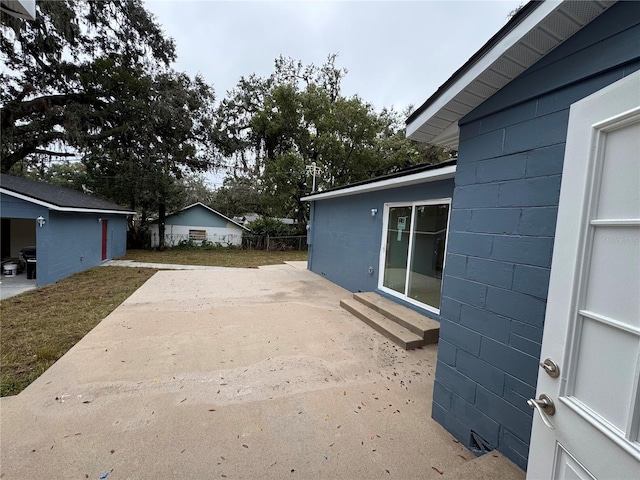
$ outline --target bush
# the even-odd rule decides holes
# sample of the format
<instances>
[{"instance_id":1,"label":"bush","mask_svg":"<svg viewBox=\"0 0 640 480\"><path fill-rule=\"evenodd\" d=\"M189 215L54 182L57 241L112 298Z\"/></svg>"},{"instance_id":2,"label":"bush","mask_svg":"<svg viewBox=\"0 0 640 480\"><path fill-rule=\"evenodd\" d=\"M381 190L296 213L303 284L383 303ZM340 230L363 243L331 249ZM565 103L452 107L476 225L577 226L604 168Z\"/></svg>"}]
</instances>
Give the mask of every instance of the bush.
<instances>
[{"instance_id":1,"label":"bush","mask_svg":"<svg viewBox=\"0 0 640 480\"><path fill-rule=\"evenodd\" d=\"M247 226L251 231L253 235L267 235L273 237L292 235L292 228L276 218L265 217L261 217L250 223Z\"/></svg>"}]
</instances>

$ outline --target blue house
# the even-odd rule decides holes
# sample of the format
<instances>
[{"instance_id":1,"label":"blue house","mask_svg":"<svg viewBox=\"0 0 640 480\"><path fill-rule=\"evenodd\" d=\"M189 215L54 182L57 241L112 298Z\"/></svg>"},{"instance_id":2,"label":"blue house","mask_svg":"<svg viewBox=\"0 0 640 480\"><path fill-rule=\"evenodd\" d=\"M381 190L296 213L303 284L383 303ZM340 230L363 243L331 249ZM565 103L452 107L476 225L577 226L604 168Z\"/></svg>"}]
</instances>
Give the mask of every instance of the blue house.
<instances>
[{"instance_id":1,"label":"blue house","mask_svg":"<svg viewBox=\"0 0 640 480\"><path fill-rule=\"evenodd\" d=\"M199 245L204 241L224 246L241 245L243 232L249 231L247 228L204 204L197 202L167 215L165 219L165 246L175 246L182 242L192 242ZM159 247L159 226L157 220L150 225L151 241L151 248Z\"/></svg>"},{"instance_id":2,"label":"blue house","mask_svg":"<svg viewBox=\"0 0 640 480\"><path fill-rule=\"evenodd\" d=\"M319 194L307 197L312 206L309 268L354 291L375 291L409 305L441 323L432 416L465 445L479 452L497 449L527 471L528 478L637 478L640 466L640 154L640 2L543 2L528 3L406 121L408 138L457 149L454 186L435 181L399 187L398 191L381 190L341 197ZM438 275L440 246L427 245L419 266L411 262L411 248L420 249L420 236L445 240L441 280ZM411 297L412 270L433 280L438 296ZM421 207L429 205L436 218L426 229L420 226ZM387 252L406 240L409 250L402 246L399 257L391 258ZM391 285L393 270L399 268L405 284ZM438 215L449 217L444 238L437 223Z\"/></svg>"},{"instance_id":3,"label":"blue house","mask_svg":"<svg viewBox=\"0 0 640 480\"><path fill-rule=\"evenodd\" d=\"M1 258L17 258L21 249L30 246L36 246L36 283L41 287L119 256L126 254L127 216L135 213L107 201L67 188L2 174L0 178Z\"/></svg>"}]
</instances>

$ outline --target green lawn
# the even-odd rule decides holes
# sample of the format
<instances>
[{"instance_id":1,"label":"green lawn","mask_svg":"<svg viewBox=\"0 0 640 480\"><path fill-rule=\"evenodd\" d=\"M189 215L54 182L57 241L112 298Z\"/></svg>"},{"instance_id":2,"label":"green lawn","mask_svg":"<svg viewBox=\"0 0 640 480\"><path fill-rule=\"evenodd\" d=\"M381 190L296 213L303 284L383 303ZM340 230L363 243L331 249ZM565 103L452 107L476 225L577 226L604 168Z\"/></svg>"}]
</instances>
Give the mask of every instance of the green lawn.
<instances>
[{"instance_id":1,"label":"green lawn","mask_svg":"<svg viewBox=\"0 0 640 480\"><path fill-rule=\"evenodd\" d=\"M261 250L222 249L218 250L202 250L198 249L188 250L170 249L162 251L142 250L129 250L123 259L144 262L190 265L220 266L229 267L256 267L266 265L280 264L286 261L307 261L307 252L298 250L266 252Z\"/></svg>"}]
</instances>

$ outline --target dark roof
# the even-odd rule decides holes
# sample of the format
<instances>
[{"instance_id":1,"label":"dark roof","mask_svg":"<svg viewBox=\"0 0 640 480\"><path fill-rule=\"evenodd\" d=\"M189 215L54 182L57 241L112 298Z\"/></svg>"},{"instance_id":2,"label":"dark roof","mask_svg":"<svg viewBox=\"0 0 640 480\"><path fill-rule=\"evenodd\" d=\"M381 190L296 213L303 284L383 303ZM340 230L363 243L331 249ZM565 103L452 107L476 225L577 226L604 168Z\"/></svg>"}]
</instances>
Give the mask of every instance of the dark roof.
<instances>
[{"instance_id":1,"label":"dark roof","mask_svg":"<svg viewBox=\"0 0 640 480\"><path fill-rule=\"evenodd\" d=\"M131 212L127 209L115 204L87 194L65 187L53 185L45 182L35 181L24 178L12 176L4 174L0 174L0 188L7 192L12 192L36 201L46 203L56 210L111 211L126 214Z\"/></svg>"},{"instance_id":2,"label":"dark roof","mask_svg":"<svg viewBox=\"0 0 640 480\"><path fill-rule=\"evenodd\" d=\"M424 172L425 171L433 170L449 166L456 165L458 158L454 158L437 164L424 163L407 167L400 169L395 172L369 179L345 185L324 190L320 192L315 192L308 195L310 196L317 194L322 194L336 191L377 182Z\"/></svg>"},{"instance_id":3,"label":"dark roof","mask_svg":"<svg viewBox=\"0 0 640 480\"><path fill-rule=\"evenodd\" d=\"M406 124L410 123L432 104L461 77L477 63L482 57L515 28L530 14L539 7L542 1L530 1L517 11L511 19L492 37L461 67L442 85L438 89L438 90L410 115L406 120Z\"/></svg>"}]
</instances>

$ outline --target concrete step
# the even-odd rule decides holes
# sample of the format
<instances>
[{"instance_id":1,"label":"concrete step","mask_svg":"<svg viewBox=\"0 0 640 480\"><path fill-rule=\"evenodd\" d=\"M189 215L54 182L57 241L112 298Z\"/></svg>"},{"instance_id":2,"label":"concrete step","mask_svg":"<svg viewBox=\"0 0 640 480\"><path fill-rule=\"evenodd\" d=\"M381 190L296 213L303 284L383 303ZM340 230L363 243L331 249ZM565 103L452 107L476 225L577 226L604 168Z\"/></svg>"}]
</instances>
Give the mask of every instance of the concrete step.
<instances>
[{"instance_id":1,"label":"concrete step","mask_svg":"<svg viewBox=\"0 0 640 480\"><path fill-rule=\"evenodd\" d=\"M373 292L363 292L353 294L354 299L404 327L424 339L424 344L434 344L438 342L439 336L439 322L429 318Z\"/></svg>"},{"instance_id":2,"label":"concrete step","mask_svg":"<svg viewBox=\"0 0 640 480\"><path fill-rule=\"evenodd\" d=\"M423 345L425 341L419 336L379 313L360 302L354 299L340 300L340 306L351 313L394 342L406 350L414 349Z\"/></svg>"}]
</instances>

